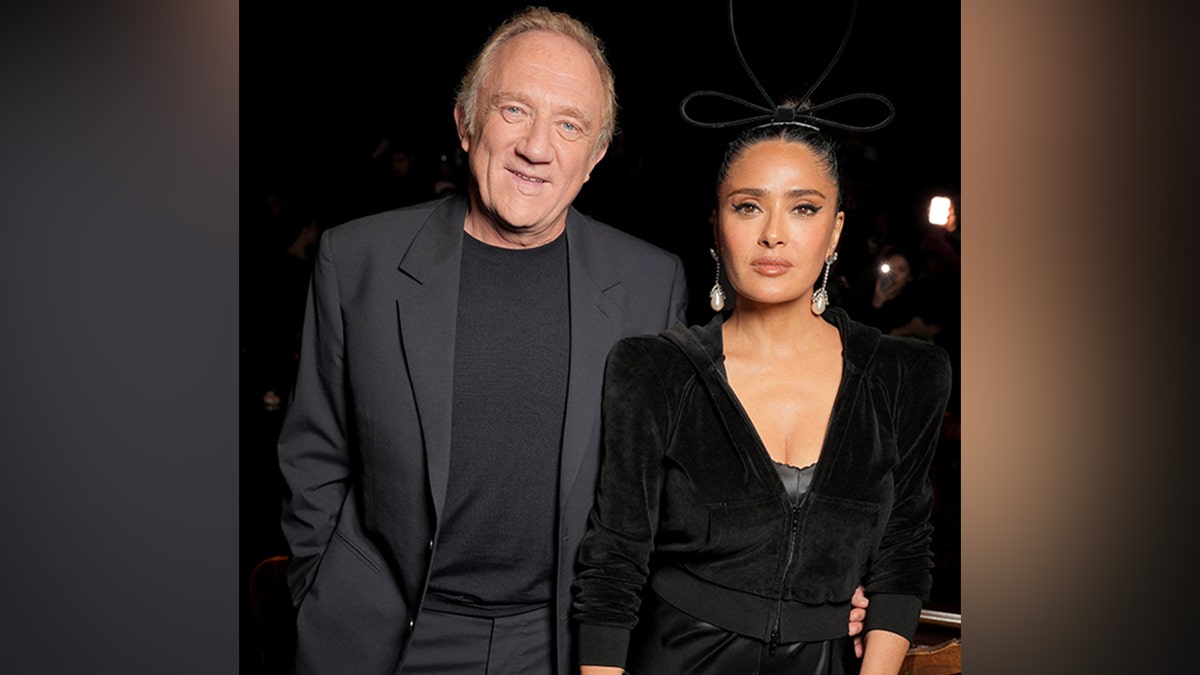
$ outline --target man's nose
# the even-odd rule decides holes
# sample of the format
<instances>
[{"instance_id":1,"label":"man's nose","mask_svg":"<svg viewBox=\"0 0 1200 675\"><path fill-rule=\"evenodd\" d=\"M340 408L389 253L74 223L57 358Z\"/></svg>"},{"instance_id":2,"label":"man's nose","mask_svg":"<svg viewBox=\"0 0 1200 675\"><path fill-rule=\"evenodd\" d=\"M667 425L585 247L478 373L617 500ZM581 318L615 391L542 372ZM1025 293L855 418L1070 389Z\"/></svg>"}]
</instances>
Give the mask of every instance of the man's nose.
<instances>
[{"instance_id":1,"label":"man's nose","mask_svg":"<svg viewBox=\"0 0 1200 675\"><path fill-rule=\"evenodd\" d=\"M517 152L532 163L547 163L553 158L553 148L551 135L553 131L550 121L543 116L535 116L517 147Z\"/></svg>"}]
</instances>

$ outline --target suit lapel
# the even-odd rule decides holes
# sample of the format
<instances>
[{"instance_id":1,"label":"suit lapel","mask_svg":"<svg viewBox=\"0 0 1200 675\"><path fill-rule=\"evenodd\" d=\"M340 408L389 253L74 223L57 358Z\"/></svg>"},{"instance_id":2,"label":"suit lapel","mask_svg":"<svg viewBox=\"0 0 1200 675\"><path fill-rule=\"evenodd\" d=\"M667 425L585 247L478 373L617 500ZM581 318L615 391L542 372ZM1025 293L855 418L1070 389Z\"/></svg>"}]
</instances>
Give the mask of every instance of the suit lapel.
<instances>
[{"instance_id":1,"label":"suit lapel","mask_svg":"<svg viewBox=\"0 0 1200 675\"><path fill-rule=\"evenodd\" d=\"M570 365L560 469L560 507L564 508L572 485L588 450L601 405L604 365L609 349L620 336L623 312L614 297L620 290L620 281L602 246L579 213L572 208L569 212L567 222L570 312Z\"/></svg>"},{"instance_id":2,"label":"suit lapel","mask_svg":"<svg viewBox=\"0 0 1200 675\"><path fill-rule=\"evenodd\" d=\"M454 351L463 230L467 204L466 198L455 198L438 207L414 238L399 265L401 291L396 300L403 354L419 415L427 462L429 486L437 517L440 521L447 487L450 455Z\"/></svg>"}]
</instances>

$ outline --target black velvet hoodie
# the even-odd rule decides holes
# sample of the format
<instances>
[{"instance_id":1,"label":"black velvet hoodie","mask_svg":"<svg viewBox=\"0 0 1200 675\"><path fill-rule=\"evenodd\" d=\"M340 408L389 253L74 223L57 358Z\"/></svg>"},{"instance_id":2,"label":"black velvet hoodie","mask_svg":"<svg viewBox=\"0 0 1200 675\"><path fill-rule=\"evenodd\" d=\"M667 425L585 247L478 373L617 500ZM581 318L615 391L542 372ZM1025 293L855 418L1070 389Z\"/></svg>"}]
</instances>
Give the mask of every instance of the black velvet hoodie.
<instances>
[{"instance_id":1,"label":"black velvet hoodie","mask_svg":"<svg viewBox=\"0 0 1200 675\"><path fill-rule=\"evenodd\" d=\"M766 450L724 376L721 314L705 326L676 327L657 336L626 338L615 345L607 360L604 398L604 452L596 500L581 547L574 602L581 664L622 665L647 581L660 596L695 617L737 633L782 642L826 640L846 636L851 595L861 581L871 601L864 629L885 629L911 639L931 585L930 514L933 493L927 476L951 385L949 358L943 349L915 339L894 337L852 320L837 307L822 316L840 331L843 347L844 371L811 485L798 506L792 504Z\"/></svg>"}]
</instances>

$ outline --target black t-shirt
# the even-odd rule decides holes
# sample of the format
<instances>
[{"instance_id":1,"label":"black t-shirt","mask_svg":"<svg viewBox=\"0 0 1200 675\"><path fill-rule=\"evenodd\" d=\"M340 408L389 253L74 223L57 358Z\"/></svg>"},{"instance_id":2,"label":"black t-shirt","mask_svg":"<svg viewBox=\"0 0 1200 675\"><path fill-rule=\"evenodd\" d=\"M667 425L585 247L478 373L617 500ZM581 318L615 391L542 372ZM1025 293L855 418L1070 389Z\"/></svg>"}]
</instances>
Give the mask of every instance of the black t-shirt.
<instances>
[{"instance_id":1,"label":"black t-shirt","mask_svg":"<svg viewBox=\"0 0 1200 675\"><path fill-rule=\"evenodd\" d=\"M553 595L558 474L569 366L569 309L566 234L549 244L531 249L497 249L464 234L456 336L449 482L425 606L469 614L497 616L549 603Z\"/></svg>"}]
</instances>

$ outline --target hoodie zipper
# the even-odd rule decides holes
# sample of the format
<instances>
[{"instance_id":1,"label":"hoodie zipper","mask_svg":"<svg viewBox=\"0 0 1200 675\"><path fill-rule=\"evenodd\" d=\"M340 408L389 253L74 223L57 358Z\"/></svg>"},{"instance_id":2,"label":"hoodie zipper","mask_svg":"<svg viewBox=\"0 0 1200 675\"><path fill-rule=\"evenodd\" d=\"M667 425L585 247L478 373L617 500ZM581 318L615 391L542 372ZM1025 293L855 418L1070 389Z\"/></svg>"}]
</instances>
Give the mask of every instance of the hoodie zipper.
<instances>
[{"instance_id":1,"label":"hoodie zipper","mask_svg":"<svg viewBox=\"0 0 1200 675\"><path fill-rule=\"evenodd\" d=\"M800 509L807 497L806 491L797 502L793 503L789 501L790 523L788 541L787 554L779 582L779 588L773 628L769 641L769 655L773 657L780 640L780 636L783 600L784 589L789 569L794 557L796 542L798 535Z\"/></svg>"}]
</instances>

